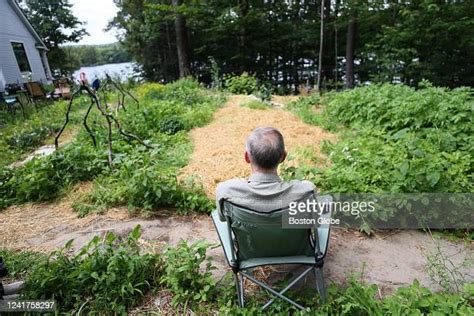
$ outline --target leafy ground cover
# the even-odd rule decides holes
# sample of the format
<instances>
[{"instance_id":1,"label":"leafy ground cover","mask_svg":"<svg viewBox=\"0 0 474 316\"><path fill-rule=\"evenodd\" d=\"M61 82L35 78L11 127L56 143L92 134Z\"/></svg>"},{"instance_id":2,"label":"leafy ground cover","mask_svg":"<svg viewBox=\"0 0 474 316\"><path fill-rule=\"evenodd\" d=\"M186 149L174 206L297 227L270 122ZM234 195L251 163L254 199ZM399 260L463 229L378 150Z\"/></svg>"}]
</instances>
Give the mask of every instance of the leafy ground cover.
<instances>
[{"instance_id":1,"label":"leafy ground cover","mask_svg":"<svg viewBox=\"0 0 474 316\"><path fill-rule=\"evenodd\" d=\"M433 87L427 83L419 90L401 85L376 85L358 88L340 93L331 93L321 97L313 96L294 103L289 107L305 121L314 124L319 124L331 130L339 130L343 139L335 145L326 145L326 151L330 156L333 166L314 179L325 189L341 192L471 192L474 187L473 177L474 119L473 111L474 107L473 91L467 87L451 90ZM314 104L323 104L322 112L314 111Z\"/></svg>"},{"instance_id":2,"label":"leafy ground cover","mask_svg":"<svg viewBox=\"0 0 474 316\"><path fill-rule=\"evenodd\" d=\"M48 157L41 159L34 159L21 167L13 169L4 167L0 169L0 208L29 201L42 201L54 199L76 182L94 180L94 187L91 194L85 197L82 202L76 205L76 209L83 214L115 205L127 205L131 208L138 208L148 211L156 209L161 206L171 206L183 211L208 211L212 204L194 183L178 182L177 177L178 169L185 165L192 148L187 133L191 128L205 124L212 118L212 114L223 101L221 95L212 95L200 87L198 83L192 80L184 80L168 85L150 84L139 87L137 93L141 99L141 107L129 106L126 111L119 111L118 117L126 131L133 133L146 141L153 148L149 149L142 145L132 142L126 142L117 131L113 133L114 168L110 169L107 164L107 129L101 116L93 111L89 121L92 132L96 135L97 147L93 146L89 136L85 130L81 130L73 141Z\"/></svg>"},{"instance_id":3,"label":"leafy ground cover","mask_svg":"<svg viewBox=\"0 0 474 316\"><path fill-rule=\"evenodd\" d=\"M236 307L235 288L230 274L220 280L215 280L210 273L215 268L206 256L207 249L212 246L203 241L190 244L183 241L175 247L164 247L157 251L145 253L140 249L140 228L138 225L128 236L120 237L112 233L107 233L104 238L96 237L76 253L70 252L70 242L64 248L52 253L47 257L32 253L0 251L11 271L16 277L20 276L26 280L25 299L56 299L60 312L115 313L123 314L131 309L140 310L149 297L158 297L163 302L161 306L151 305L146 307L147 311L182 313L191 311L198 314L261 314L260 307L267 297L262 291L255 291L247 297L247 307L243 309ZM421 286L416 281L410 286L398 289L393 295L381 299L376 285L364 285L353 275L345 287L332 285L328 289L329 298L325 305L319 305L315 290L295 290L289 294L310 309L300 314L335 315L394 315L421 314L470 315L473 310L474 288L472 284L466 284L459 293L439 292L435 293ZM277 301L267 312L283 314L298 312L286 303ZM29 259L27 268L24 263L25 257Z\"/></svg>"},{"instance_id":4,"label":"leafy ground cover","mask_svg":"<svg viewBox=\"0 0 474 316\"><path fill-rule=\"evenodd\" d=\"M43 144L56 133L64 121L64 114L68 105L66 101L58 101L51 104L42 104L37 108L28 109L26 118L20 117L13 118L6 114L2 117L3 121L0 124L0 146L2 150L0 153L0 168L8 165L19 160L26 154L35 148ZM81 112L86 108L86 103L84 98L80 98L72 109L70 117L70 124L75 125L82 122L82 116Z\"/></svg>"},{"instance_id":5,"label":"leafy ground cover","mask_svg":"<svg viewBox=\"0 0 474 316\"><path fill-rule=\"evenodd\" d=\"M308 165L297 168L284 168L285 177L302 177L310 179L325 191L348 193L418 193L422 192L443 193L453 193L472 192L474 188L474 162L473 158L474 138L474 102L472 89L467 88L449 89L434 87L425 81L418 90L402 85L373 85L337 93L329 93L321 97L314 95L290 104L289 108L306 122L324 127L340 134L340 140L335 144L327 143L322 147L332 163L325 169L314 168ZM383 212L377 215L386 220L400 214Z\"/></svg>"}]
</instances>

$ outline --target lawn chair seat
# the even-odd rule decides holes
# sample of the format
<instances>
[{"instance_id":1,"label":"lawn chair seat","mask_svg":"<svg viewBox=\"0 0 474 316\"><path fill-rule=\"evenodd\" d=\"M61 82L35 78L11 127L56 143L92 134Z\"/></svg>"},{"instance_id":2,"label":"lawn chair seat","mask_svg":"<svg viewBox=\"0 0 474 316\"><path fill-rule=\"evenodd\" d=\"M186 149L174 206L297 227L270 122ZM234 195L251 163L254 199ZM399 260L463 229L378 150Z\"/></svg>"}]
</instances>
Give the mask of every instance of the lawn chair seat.
<instances>
[{"instance_id":1,"label":"lawn chair seat","mask_svg":"<svg viewBox=\"0 0 474 316\"><path fill-rule=\"evenodd\" d=\"M38 99L44 99L46 98L46 94L42 86L39 82L26 82L25 85L30 95L33 100Z\"/></svg>"},{"instance_id":2,"label":"lawn chair seat","mask_svg":"<svg viewBox=\"0 0 474 316\"><path fill-rule=\"evenodd\" d=\"M289 210L285 209L268 213L264 213L244 208L223 200L222 208L225 221L221 221L217 210L213 211L211 215L222 245L227 262L233 271L236 284L239 306L244 307L244 297L243 278L245 277L266 290L276 297L286 301L301 309L305 308L283 295L290 288L310 272L315 273L316 283L316 288L323 303L326 296L322 269L328 246L330 225L316 226L311 229L289 228L282 228L282 216ZM296 277L282 290L278 292L255 278L245 270L259 266L278 265L282 264L299 264L309 266L303 273ZM332 201L331 196L317 196L318 203L327 203ZM327 212L320 216L330 219L331 215L331 208L326 208ZM274 302L274 298L263 305L264 309Z\"/></svg>"}]
</instances>

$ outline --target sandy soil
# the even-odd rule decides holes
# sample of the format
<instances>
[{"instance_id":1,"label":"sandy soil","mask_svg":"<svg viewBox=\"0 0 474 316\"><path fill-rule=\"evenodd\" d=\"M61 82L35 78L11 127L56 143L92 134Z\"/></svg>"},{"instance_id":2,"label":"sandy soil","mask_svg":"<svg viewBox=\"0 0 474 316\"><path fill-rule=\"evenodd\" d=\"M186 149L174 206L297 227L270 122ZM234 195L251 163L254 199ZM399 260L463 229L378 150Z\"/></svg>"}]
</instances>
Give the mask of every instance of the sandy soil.
<instances>
[{"instance_id":1,"label":"sandy soil","mask_svg":"<svg viewBox=\"0 0 474 316\"><path fill-rule=\"evenodd\" d=\"M65 199L54 203L28 204L8 208L0 213L0 248L48 251L61 247L70 239L74 239L73 248L78 249L96 235L103 235L109 230L124 236L137 225L141 224L143 244L147 250L167 244L175 245L182 239L193 241L205 239L212 243L218 243L218 238L209 216L169 217L142 218L130 215L126 209L113 209L102 215L91 215L80 219L70 205L80 196L90 189L90 184L78 184ZM190 165L184 169L185 173L199 175L211 196L215 186L219 181L236 176L247 177L248 167L241 158L243 144L246 135L254 126L271 125L281 129L286 137L289 150L302 145L311 145L317 148L321 139L330 139L335 137L318 128L305 125L291 114L280 109L262 110L252 110L238 106L248 101L246 97L237 96L230 99L227 105L216 113L214 121L206 127L193 130L191 134L196 147ZM329 253L324 267L327 280L340 284L345 283L348 275L352 273L362 273L361 277L365 282L378 284L381 295L392 292L397 287L409 284L416 278L425 286L435 289L440 288L431 281L426 270L426 253L437 249L437 243L427 234L417 231L392 232L369 238L357 232L333 229L330 241ZM464 245L440 239L439 246L457 266L466 258L472 258L474 253L473 245ZM214 263L218 268L215 273L218 277L228 271L221 248L215 248L208 253L214 258ZM474 271L472 266L462 270L467 280L474 280ZM291 271L295 267L282 267L277 271ZM166 210L162 210L159 214L167 214Z\"/></svg>"}]
</instances>

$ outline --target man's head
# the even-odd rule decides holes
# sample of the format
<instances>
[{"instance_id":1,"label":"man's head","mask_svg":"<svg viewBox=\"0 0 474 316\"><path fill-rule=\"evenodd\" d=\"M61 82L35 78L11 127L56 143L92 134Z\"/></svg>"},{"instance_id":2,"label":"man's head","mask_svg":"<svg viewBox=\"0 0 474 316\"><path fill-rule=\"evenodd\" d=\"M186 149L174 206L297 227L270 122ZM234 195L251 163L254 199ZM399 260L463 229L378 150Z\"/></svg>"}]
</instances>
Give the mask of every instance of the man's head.
<instances>
[{"instance_id":1,"label":"man's head","mask_svg":"<svg viewBox=\"0 0 474 316\"><path fill-rule=\"evenodd\" d=\"M245 160L252 165L253 171L266 172L274 172L280 163L286 158L286 154L283 136L277 129L270 127L261 127L253 130L247 139L245 156Z\"/></svg>"}]
</instances>

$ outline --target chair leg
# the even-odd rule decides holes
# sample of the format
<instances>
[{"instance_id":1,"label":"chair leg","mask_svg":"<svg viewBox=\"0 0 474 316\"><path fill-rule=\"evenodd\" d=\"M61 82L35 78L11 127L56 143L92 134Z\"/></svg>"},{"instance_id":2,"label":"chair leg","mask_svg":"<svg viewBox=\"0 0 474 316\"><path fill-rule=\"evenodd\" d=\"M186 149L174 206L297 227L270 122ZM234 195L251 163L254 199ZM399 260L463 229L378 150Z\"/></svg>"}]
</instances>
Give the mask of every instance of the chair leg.
<instances>
[{"instance_id":1,"label":"chair leg","mask_svg":"<svg viewBox=\"0 0 474 316\"><path fill-rule=\"evenodd\" d=\"M240 291L241 289L240 296L241 300L240 305L242 307L244 307L245 302L244 289L243 277L242 273L238 274L240 275Z\"/></svg>"},{"instance_id":2,"label":"chair leg","mask_svg":"<svg viewBox=\"0 0 474 316\"><path fill-rule=\"evenodd\" d=\"M304 277L309 273L310 273L313 268L311 267L310 267L307 269L302 273L298 276L294 278L293 279L286 287L279 292L282 295L292 287L300 280ZM275 300L275 298L271 298L262 308L263 309L265 309L272 304Z\"/></svg>"},{"instance_id":3,"label":"chair leg","mask_svg":"<svg viewBox=\"0 0 474 316\"><path fill-rule=\"evenodd\" d=\"M322 267L320 268L314 267L314 271L316 282L316 288L320 296L320 302L321 304L325 303L326 299L326 291L324 283L324 278L323 274Z\"/></svg>"},{"instance_id":4,"label":"chair leg","mask_svg":"<svg viewBox=\"0 0 474 316\"><path fill-rule=\"evenodd\" d=\"M234 273L234 278L236 285L237 295L237 299L239 307L244 307L244 294L242 277L241 274L239 279L238 273Z\"/></svg>"}]
</instances>

